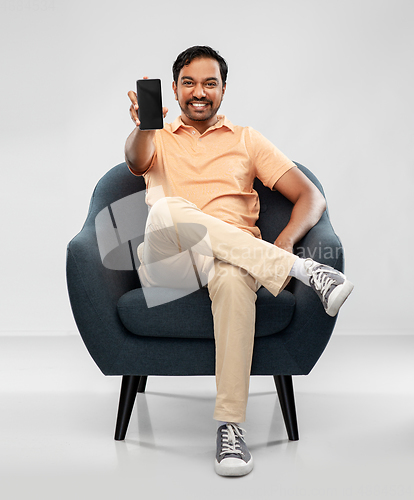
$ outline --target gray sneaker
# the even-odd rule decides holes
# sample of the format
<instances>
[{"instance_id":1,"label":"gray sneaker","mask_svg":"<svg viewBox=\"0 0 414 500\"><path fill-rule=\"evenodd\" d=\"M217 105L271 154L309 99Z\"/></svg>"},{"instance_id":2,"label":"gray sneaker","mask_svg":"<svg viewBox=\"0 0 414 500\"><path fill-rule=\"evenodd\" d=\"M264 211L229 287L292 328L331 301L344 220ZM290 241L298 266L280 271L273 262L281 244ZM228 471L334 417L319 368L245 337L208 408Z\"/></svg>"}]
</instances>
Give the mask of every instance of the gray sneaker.
<instances>
[{"instance_id":1,"label":"gray sneaker","mask_svg":"<svg viewBox=\"0 0 414 500\"><path fill-rule=\"evenodd\" d=\"M244 440L244 436L245 430L241 428L236 424L228 423L219 427L217 431L217 449L215 463L215 472L222 476L242 476L248 474L253 468L253 459Z\"/></svg>"},{"instance_id":2,"label":"gray sneaker","mask_svg":"<svg viewBox=\"0 0 414 500\"><path fill-rule=\"evenodd\" d=\"M306 259L305 265L309 279L310 285L318 295L324 307L327 314L334 317L338 312L340 308L352 291L354 286L342 273L331 267L323 264L318 263L310 259Z\"/></svg>"}]
</instances>

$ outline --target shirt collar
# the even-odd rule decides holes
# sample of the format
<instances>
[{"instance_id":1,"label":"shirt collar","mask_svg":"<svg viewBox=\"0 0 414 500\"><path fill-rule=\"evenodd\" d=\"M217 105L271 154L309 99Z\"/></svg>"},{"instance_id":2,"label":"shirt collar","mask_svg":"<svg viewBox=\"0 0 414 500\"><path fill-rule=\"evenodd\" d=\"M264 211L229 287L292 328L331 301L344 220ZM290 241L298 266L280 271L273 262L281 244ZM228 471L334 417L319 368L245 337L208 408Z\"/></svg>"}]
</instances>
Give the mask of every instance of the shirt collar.
<instances>
[{"instance_id":1,"label":"shirt collar","mask_svg":"<svg viewBox=\"0 0 414 500\"><path fill-rule=\"evenodd\" d=\"M225 115L217 115L218 119L219 119L217 123L208 129L208 131L209 131L220 128L225 127L234 132L234 126L231 122L231 121L227 119ZM189 126L184 124L181 118L181 116L178 116L171 125L171 129L172 133L174 133L181 127L185 128Z\"/></svg>"}]
</instances>

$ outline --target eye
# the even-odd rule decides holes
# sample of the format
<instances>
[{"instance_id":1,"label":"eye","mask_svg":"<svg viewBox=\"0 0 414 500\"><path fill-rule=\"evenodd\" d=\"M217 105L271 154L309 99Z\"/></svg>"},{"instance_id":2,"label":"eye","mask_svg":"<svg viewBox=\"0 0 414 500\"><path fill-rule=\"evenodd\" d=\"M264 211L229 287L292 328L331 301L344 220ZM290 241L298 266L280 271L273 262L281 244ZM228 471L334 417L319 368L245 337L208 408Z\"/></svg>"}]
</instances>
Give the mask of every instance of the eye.
<instances>
[{"instance_id":1,"label":"eye","mask_svg":"<svg viewBox=\"0 0 414 500\"><path fill-rule=\"evenodd\" d=\"M208 86L206 87L213 88L217 86L217 82L209 82L205 85Z\"/></svg>"}]
</instances>

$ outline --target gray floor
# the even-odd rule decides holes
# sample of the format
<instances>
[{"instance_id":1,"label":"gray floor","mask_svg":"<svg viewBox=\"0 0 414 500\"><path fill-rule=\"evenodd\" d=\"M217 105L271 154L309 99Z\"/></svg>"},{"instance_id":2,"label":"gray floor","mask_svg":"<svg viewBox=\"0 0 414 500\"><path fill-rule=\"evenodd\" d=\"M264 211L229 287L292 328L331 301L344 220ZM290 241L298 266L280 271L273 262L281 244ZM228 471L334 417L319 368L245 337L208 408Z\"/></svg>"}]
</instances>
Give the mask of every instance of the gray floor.
<instances>
[{"instance_id":1,"label":"gray floor","mask_svg":"<svg viewBox=\"0 0 414 500\"><path fill-rule=\"evenodd\" d=\"M209 499L345 499L414 499L414 439L414 336L343 336L335 335L311 375L294 379L300 436L299 442L288 442L271 377L252 377L247 423L247 441L256 462L252 474L242 478L221 478L214 473L213 464L216 426L211 417L214 405L215 387L213 377L177 378L149 377L146 394L139 394L125 442L114 442L113 437L120 379L104 377L93 363L78 336L40 337L0 337L0 494L3 499L56 499L175 498L200 500Z\"/></svg>"}]
</instances>

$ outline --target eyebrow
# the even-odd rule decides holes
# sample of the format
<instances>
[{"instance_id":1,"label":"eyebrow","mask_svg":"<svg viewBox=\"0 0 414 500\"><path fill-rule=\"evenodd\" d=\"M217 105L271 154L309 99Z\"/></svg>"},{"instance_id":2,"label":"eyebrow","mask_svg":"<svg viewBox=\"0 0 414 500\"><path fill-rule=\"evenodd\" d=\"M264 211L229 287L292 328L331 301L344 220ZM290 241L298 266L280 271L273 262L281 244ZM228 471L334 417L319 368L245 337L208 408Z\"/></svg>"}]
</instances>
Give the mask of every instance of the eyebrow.
<instances>
[{"instance_id":1,"label":"eyebrow","mask_svg":"<svg viewBox=\"0 0 414 500\"><path fill-rule=\"evenodd\" d=\"M210 77L208 78L207 78L203 81L215 81L219 83L219 79L215 77ZM193 81L195 80L191 77L187 76L182 76L180 80L181 81L185 80L189 80Z\"/></svg>"}]
</instances>

